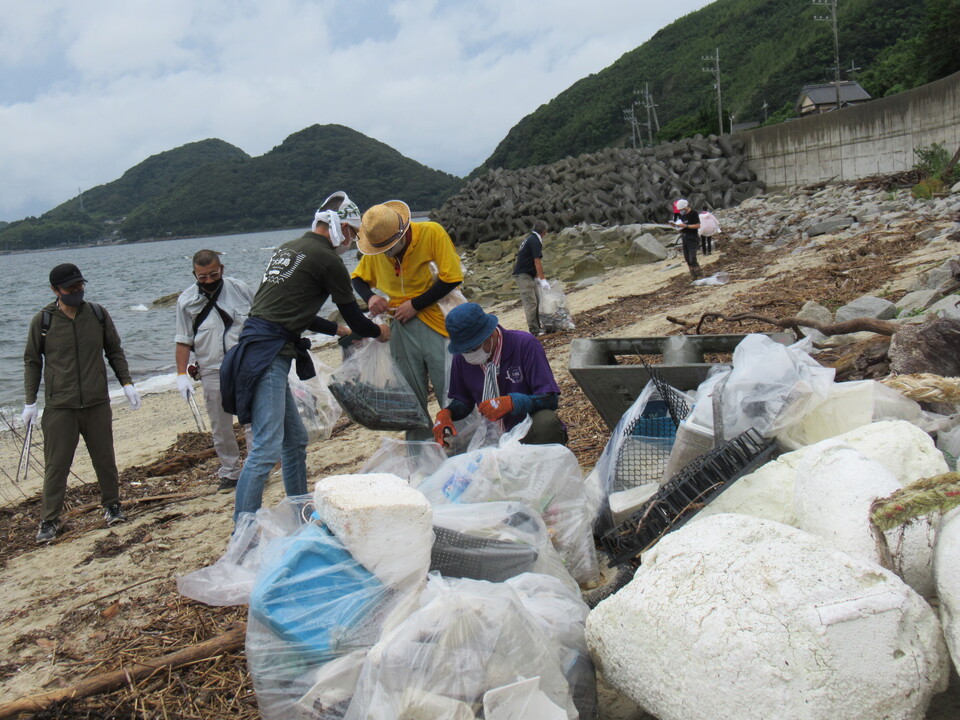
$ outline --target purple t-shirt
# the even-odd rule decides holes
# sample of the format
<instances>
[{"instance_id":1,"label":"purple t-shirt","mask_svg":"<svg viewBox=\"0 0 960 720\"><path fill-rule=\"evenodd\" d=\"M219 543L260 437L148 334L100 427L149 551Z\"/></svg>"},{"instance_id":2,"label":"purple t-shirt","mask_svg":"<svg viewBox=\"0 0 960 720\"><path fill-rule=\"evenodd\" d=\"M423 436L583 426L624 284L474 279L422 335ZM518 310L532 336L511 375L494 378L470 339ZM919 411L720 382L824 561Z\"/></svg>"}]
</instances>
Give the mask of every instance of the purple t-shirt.
<instances>
[{"instance_id":1,"label":"purple t-shirt","mask_svg":"<svg viewBox=\"0 0 960 720\"><path fill-rule=\"evenodd\" d=\"M542 346L534 336L527 332L502 329L503 344L498 375L499 395L518 393L529 395L560 392ZM460 354L453 357L448 397L459 401L470 409L483 400L484 366L468 364ZM503 418L505 429L510 429L523 420L523 416L510 414Z\"/></svg>"}]
</instances>

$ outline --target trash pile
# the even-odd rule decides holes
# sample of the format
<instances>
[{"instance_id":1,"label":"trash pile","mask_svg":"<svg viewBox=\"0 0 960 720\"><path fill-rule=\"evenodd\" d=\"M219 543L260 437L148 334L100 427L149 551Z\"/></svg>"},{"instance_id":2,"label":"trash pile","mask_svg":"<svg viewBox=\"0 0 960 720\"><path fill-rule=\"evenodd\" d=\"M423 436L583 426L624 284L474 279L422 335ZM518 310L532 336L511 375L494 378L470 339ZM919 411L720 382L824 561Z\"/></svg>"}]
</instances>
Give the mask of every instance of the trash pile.
<instances>
[{"instance_id":1,"label":"trash pile","mask_svg":"<svg viewBox=\"0 0 960 720\"><path fill-rule=\"evenodd\" d=\"M246 654L261 714L268 720L596 719L596 667L611 686L660 720L723 718L923 718L932 696L946 689L951 661L960 662L960 479L930 436L941 433L951 445L959 422L874 381L838 382L809 355L810 340L786 346L764 335L749 335L737 346L730 365L716 365L695 392L680 392L651 371L651 381L616 427L596 467L585 481L573 452L559 445L523 445L529 419L499 438L480 422L464 452L448 456L437 444L386 439L359 474L320 478L312 493L242 517L224 554L215 564L178 578L180 593L209 604L249 604ZM599 580L598 546L619 572L601 600L590 590Z\"/></svg>"},{"instance_id":2,"label":"trash pile","mask_svg":"<svg viewBox=\"0 0 960 720\"><path fill-rule=\"evenodd\" d=\"M629 449L655 391L653 380L618 425L588 482L600 492L598 527L607 527L600 544L610 561L620 566L619 584L597 599L587 621L587 644L607 682L660 720L730 717L923 718L932 696L947 689L950 661L960 664L960 475L951 472L930 433L951 437L960 417L937 414L876 381L833 382L833 370L819 366L809 355L809 341L785 347L760 334L741 341L729 366L717 365L696 392L691 413L654 439L670 447L662 468L682 454L681 470L658 476L656 467L624 491L622 481L634 463Z\"/></svg>"},{"instance_id":3,"label":"trash pile","mask_svg":"<svg viewBox=\"0 0 960 720\"><path fill-rule=\"evenodd\" d=\"M276 507L242 515L225 553L215 564L178 578L178 590L189 597L213 605L248 603L246 654L262 717L328 720L422 718L512 720L531 717L565 719L596 716L595 672L585 645L584 628L587 612L576 578L596 580L598 569L582 476L573 453L562 446L526 446L519 443L530 423L522 423L492 446L483 446L446 459L438 445L387 440L372 464L403 475L368 469L365 473L319 479L311 496L286 498Z\"/></svg>"}]
</instances>

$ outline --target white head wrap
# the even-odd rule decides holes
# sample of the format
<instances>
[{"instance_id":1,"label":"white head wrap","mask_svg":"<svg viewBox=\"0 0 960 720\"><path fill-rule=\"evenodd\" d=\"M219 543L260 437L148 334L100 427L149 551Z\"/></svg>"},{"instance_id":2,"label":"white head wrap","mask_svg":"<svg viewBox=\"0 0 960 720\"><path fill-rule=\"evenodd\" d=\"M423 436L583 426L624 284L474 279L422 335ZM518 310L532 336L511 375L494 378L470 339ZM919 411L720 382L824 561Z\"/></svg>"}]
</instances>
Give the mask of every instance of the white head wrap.
<instances>
[{"instance_id":1,"label":"white head wrap","mask_svg":"<svg viewBox=\"0 0 960 720\"><path fill-rule=\"evenodd\" d=\"M341 221L337 210L317 210L311 229L315 233L319 223L323 222L327 225L330 241L333 247L337 249L344 239L340 224Z\"/></svg>"}]
</instances>

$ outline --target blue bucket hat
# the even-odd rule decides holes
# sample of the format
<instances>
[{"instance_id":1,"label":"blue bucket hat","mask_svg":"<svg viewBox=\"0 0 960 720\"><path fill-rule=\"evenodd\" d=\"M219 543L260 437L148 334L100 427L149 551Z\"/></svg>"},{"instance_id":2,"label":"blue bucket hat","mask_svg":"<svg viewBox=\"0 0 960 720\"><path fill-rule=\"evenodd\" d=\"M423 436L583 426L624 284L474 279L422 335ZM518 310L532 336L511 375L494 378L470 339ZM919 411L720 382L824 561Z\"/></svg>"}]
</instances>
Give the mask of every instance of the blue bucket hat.
<instances>
[{"instance_id":1,"label":"blue bucket hat","mask_svg":"<svg viewBox=\"0 0 960 720\"><path fill-rule=\"evenodd\" d=\"M451 354L460 354L474 349L482 344L494 331L498 324L498 316L484 312L481 306L476 303L463 303L452 309L446 317L446 328L450 338L448 350Z\"/></svg>"}]
</instances>

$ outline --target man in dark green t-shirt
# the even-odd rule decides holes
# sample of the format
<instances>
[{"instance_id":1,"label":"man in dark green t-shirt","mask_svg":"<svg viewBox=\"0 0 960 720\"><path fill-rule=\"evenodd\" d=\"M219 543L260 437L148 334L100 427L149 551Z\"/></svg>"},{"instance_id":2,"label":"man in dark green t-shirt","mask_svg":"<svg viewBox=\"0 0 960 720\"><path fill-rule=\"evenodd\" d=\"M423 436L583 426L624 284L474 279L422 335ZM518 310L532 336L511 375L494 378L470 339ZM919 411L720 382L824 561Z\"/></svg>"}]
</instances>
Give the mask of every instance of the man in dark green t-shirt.
<instances>
[{"instance_id":1,"label":"man in dark green t-shirt","mask_svg":"<svg viewBox=\"0 0 960 720\"><path fill-rule=\"evenodd\" d=\"M365 317L358 307L347 270L339 256L349 247L360 224L359 208L342 193L334 193L317 212L310 232L279 247L269 261L237 346L228 353L222 368L223 385L230 387L230 398L224 393L225 403L231 402L241 423L249 416L254 441L237 482L234 522L241 512L254 512L260 508L264 483L278 460L282 461L284 487L288 496L307 494L306 457L307 434L287 383L292 358L296 358L298 374L303 380L316 374L306 349L310 344L299 337L304 330L342 336L352 331L357 335L389 341L389 326L379 326ZM316 316L326 299L333 298L347 326Z\"/></svg>"}]
</instances>

